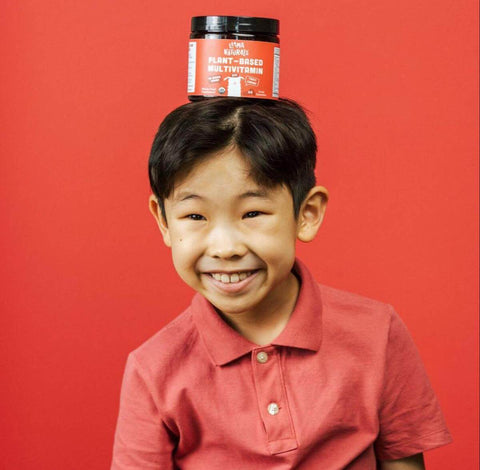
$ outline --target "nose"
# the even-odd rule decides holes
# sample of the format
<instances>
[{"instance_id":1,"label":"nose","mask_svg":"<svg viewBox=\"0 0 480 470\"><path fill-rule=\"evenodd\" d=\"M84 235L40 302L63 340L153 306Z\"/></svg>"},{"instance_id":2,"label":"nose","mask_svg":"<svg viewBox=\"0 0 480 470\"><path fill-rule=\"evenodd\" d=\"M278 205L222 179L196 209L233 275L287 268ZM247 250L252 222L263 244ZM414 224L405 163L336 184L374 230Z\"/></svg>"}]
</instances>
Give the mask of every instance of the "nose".
<instances>
[{"instance_id":1,"label":"nose","mask_svg":"<svg viewBox=\"0 0 480 470\"><path fill-rule=\"evenodd\" d=\"M220 258L227 259L244 256L247 252L247 248L245 244L242 240L242 236L235 228L228 224L221 224L223 225L218 225L213 228L208 235L207 240L208 247L207 252L208 256L215 258Z\"/></svg>"}]
</instances>

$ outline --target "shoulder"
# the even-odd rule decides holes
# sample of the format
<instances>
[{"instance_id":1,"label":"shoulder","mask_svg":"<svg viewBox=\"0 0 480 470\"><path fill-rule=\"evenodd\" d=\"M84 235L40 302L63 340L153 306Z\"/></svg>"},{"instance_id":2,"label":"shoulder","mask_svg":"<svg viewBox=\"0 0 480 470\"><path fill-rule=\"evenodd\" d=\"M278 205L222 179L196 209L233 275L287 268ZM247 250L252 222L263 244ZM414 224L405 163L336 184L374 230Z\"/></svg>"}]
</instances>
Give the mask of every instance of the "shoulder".
<instances>
[{"instance_id":1,"label":"shoulder","mask_svg":"<svg viewBox=\"0 0 480 470\"><path fill-rule=\"evenodd\" d=\"M355 293L329 286L319 284L322 302L322 319L325 331L332 333L337 339L340 335L347 342L383 348L387 345L391 325L402 321L391 304Z\"/></svg>"},{"instance_id":2,"label":"shoulder","mask_svg":"<svg viewBox=\"0 0 480 470\"><path fill-rule=\"evenodd\" d=\"M198 335L192 317L191 306L182 312L182 313L139 346L130 353L129 357L136 363L139 368L144 370L149 375L155 377L162 371L169 370L171 364L178 363L179 359L186 356L196 344Z\"/></svg>"},{"instance_id":3,"label":"shoulder","mask_svg":"<svg viewBox=\"0 0 480 470\"><path fill-rule=\"evenodd\" d=\"M392 316L396 315L394 308L391 304L356 293L329 286L318 284L321 293L322 303L325 310L334 312L338 314L342 314L351 316L360 320L367 320L367 319L383 321L390 321Z\"/></svg>"}]
</instances>

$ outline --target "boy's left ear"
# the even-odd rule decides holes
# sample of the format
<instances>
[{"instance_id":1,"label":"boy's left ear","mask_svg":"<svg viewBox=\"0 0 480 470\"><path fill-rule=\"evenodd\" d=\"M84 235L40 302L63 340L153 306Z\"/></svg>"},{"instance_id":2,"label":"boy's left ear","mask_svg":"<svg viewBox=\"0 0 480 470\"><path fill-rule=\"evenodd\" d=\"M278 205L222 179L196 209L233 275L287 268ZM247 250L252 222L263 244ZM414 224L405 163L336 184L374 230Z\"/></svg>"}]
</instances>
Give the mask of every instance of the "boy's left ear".
<instances>
[{"instance_id":1,"label":"boy's left ear","mask_svg":"<svg viewBox=\"0 0 480 470\"><path fill-rule=\"evenodd\" d=\"M309 242L314 239L323 221L327 203L329 197L328 190L322 186L316 186L309 191L302 204L299 211L297 225L297 238L303 242Z\"/></svg>"}]
</instances>

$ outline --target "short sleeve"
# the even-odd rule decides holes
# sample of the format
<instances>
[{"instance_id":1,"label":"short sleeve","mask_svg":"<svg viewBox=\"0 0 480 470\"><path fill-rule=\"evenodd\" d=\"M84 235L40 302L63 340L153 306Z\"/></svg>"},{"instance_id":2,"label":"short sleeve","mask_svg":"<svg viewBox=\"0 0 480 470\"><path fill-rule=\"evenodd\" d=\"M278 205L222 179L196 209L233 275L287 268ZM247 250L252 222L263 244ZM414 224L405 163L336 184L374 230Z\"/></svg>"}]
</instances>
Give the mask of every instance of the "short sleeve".
<instances>
[{"instance_id":1,"label":"short sleeve","mask_svg":"<svg viewBox=\"0 0 480 470\"><path fill-rule=\"evenodd\" d=\"M424 366L414 342L405 325L391 306L391 320L385 354L383 389L380 403L379 416L380 431L375 444L375 452L378 459L383 460L399 459L419 453L450 443L452 439L445 423L439 404L426 373Z\"/></svg>"},{"instance_id":2,"label":"short sleeve","mask_svg":"<svg viewBox=\"0 0 480 470\"><path fill-rule=\"evenodd\" d=\"M152 397L148 380L131 353L128 358L123 378L120 400L120 406L115 435L111 470L130 470L159 469L166 470L173 469L172 453L175 446L175 436L167 427L162 420L158 409Z\"/></svg>"}]
</instances>

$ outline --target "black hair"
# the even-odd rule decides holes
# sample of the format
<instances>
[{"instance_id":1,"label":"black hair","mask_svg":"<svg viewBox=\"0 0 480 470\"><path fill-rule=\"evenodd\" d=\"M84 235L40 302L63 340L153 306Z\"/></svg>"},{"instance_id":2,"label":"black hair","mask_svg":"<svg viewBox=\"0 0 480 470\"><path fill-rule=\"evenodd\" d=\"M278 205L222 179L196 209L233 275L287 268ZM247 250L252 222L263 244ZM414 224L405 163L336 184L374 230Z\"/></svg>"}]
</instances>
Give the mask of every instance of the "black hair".
<instances>
[{"instance_id":1,"label":"black hair","mask_svg":"<svg viewBox=\"0 0 480 470\"><path fill-rule=\"evenodd\" d=\"M232 146L239 149L251 167L251 176L257 184L268 187L284 184L288 187L292 195L295 215L297 217L301 204L311 188L315 186L316 138L305 112L299 104L289 99L272 100L220 97L193 102L180 106L167 115L161 124L153 142L149 159L149 172L150 186L159 203L163 216L165 217L164 201L172 192L176 180L179 176L188 174L202 158Z\"/></svg>"}]
</instances>

